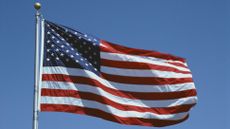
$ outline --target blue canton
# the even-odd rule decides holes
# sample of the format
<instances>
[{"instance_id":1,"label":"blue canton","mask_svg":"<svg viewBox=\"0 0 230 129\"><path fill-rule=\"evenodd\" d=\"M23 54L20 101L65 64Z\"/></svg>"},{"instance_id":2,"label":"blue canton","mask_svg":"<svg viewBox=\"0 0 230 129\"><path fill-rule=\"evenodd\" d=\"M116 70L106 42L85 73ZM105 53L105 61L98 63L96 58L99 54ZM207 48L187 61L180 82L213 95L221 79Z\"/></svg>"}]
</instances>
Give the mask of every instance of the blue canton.
<instances>
[{"instance_id":1,"label":"blue canton","mask_svg":"<svg viewBox=\"0 0 230 129\"><path fill-rule=\"evenodd\" d=\"M50 22L46 20L45 23L44 51L44 61L43 66L60 66L72 68L79 68L88 70L93 72L97 74L99 74L100 70L100 56L99 39L89 35L72 29L67 27Z\"/></svg>"}]
</instances>

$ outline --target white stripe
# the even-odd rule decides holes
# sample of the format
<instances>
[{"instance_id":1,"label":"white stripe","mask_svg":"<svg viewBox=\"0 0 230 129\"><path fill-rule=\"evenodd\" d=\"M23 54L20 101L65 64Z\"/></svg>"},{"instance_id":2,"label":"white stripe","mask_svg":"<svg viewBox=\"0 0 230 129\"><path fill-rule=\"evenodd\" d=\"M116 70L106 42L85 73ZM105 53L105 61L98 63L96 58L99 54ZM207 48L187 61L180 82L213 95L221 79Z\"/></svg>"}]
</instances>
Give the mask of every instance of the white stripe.
<instances>
[{"instance_id":1,"label":"white stripe","mask_svg":"<svg viewBox=\"0 0 230 129\"><path fill-rule=\"evenodd\" d=\"M137 56L122 54L116 53L100 52L100 54L101 58L111 60L120 61L131 62L135 62L148 63L158 65L170 67L175 68L182 71L190 72L191 71L187 68L182 67L167 63L168 62L164 62L158 61L160 60L156 58L152 58L141 56ZM156 59L158 60L155 60Z\"/></svg>"},{"instance_id":2,"label":"white stripe","mask_svg":"<svg viewBox=\"0 0 230 129\"><path fill-rule=\"evenodd\" d=\"M181 91L186 90L195 89L194 83L187 83L168 85L149 85L127 84L108 81L98 76L92 72L86 70L74 68L69 68L61 67L55 66L57 67L44 67L43 70L43 74L63 74L67 75L78 76L87 77L98 81L104 85L109 88L122 90L122 91L141 92L168 92Z\"/></svg>"},{"instance_id":3,"label":"white stripe","mask_svg":"<svg viewBox=\"0 0 230 129\"><path fill-rule=\"evenodd\" d=\"M130 69L116 68L112 67L102 66L101 68L101 72L109 74L125 76L138 77L153 77L170 78L192 78L192 75L191 74L187 74L172 72L165 71L153 70L146 70Z\"/></svg>"},{"instance_id":4,"label":"white stripe","mask_svg":"<svg viewBox=\"0 0 230 129\"><path fill-rule=\"evenodd\" d=\"M130 84L126 84L114 82L112 82L110 80L109 85L105 85L110 88L117 89L124 91L137 92L168 92L181 91L195 89L195 87L194 83L185 83L181 84L165 85L146 85Z\"/></svg>"},{"instance_id":5,"label":"white stripe","mask_svg":"<svg viewBox=\"0 0 230 129\"><path fill-rule=\"evenodd\" d=\"M42 87L42 88L55 89L72 90L76 90L76 91L92 93L98 95L102 96L117 103L122 104L135 106L144 107L168 107L181 105L186 104L194 104L196 100L196 97L188 97L180 99L161 100L142 100L125 98L114 95L109 93L98 87L93 87L86 84L76 84L68 82L56 82L48 81L50 82L44 81Z\"/></svg>"},{"instance_id":6,"label":"white stripe","mask_svg":"<svg viewBox=\"0 0 230 129\"><path fill-rule=\"evenodd\" d=\"M181 61L177 60L170 60L153 57L147 56L140 56L142 57L149 58L156 61L165 62L179 63L181 64L187 66L187 65L186 61L185 63ZM105 48L108 49L109 49L105 44L101 43L100 42L100 46ZM126 55L128 55L127 53ZM138 56L138 55L137 54L137 56Z\"/></svg>"},{"instance_id":7,"label":"white stripe","mask_svg":"<svg viewBox=\"0 0 230 129\"><path fill-rule=\"evenodd\" d=\"M178 120L183 118L189 113L185 112L183 113L162 115L149 112L145 112L143 113L135 111L123 111L115 108L109 105L106 105L93 101L81 99L68 97L42 97L41 100L41 104L61 104L72 105L77 106L90 108L97 109L104 111L111 114L111 115L115 115L121 117L133 117L138 118L155 119L161 119L174 120Z\"/></svg>"}]
</instances>

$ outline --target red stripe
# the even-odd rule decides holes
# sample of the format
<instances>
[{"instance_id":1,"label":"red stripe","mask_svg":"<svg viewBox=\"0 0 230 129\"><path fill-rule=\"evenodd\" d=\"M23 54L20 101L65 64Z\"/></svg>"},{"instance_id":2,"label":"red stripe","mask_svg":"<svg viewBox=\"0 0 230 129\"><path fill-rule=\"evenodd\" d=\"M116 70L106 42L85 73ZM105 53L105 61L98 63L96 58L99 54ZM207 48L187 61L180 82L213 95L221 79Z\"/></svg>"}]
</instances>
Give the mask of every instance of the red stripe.
<instances>
[{"instance_id":1,"label":"red stripe","mask_svg":"<svg viewBox=\"0 0 230 129\"><path fill-rule=\"evenodd\" d=\"M166 66L164 66L153 64L138 62L131 62L117 61L105 59L101 59L101 62L100 62L102 66L106 66L120 68L135 69L139 69L150 70L150 69L154 70L165 71L179 73L187 74L191 74L191 72L187 71L182 71L175 68L170 67Z\"/></svg>"},{"instance_id":2,"label":"red stripe","mask_svg":"<svg viewBox=\"0 0 230 129\"><path fill-rule=\"evenodd\" d=\"M122 124L131 125L135 125L150 126L154 126L159 127L171 125L179 123L184 121L184 120L188 119L189 115L185 116L186 117L180 120L162 120L154 119L138 118L128 117L130 118L121 117L117 116L113 114L113 115L109 113L102 111L98 109L82 107L69 105L55 104L41 104L41 111L51 111L62 112L66 112L80 114L85 114L91 116L98 117L107 120L115 122Z\"/></svg>"},{"instance_id":3,"label":"red stripe","mask_svg":"<svg viewBox=\"0 0 230 129\"><path fill-rule=\"evenodd\" d=\"M102 40L100 41L102 45L100 45L100 50L104 52L108 52L117 53L133 55L144 56L159 58L167 60L173 60L178 61L185 62L185 59L180 57L175 56L168 54L158 52L154 51L140 49L132 48L127 47L111 43L104 40Z\"/></svg>"},{"instance_id":4,"label":"red stripe","mask_svg":"<svg viewBox=\"0 0 230 129\"><path fill-rule=\"evenodd\" d=\"M147 112L151 112L157 114L174 114L183 112L187 112L191 109L190 108L194 106L196 104L191 104L181 105L177 106L160 108L156 107L152 108L135 106L131 105L120 104L109 99L105 97L98 95L92 93L79 91L73 90L52 89L51 89L42 88L41 96L46 96L65 97L71 97L94 101L107 105L109 105L117 109L125 111L130 111Z\"/></svg>"},{"instance_id":5,"label":"red stripe","mask_svg":"<svg viewBox=\"0 0 230 129\"><path fill-rule=\"evenodd\" d=\"M167 78L151 77L132 77L116 75L109 74L101 72L101 76L107 80L115 82L130 84L138 84L155 85L162 85L179 84L193 82L192 78Z\"/></svg>"},{"instance_id":6,"label":"red stripe","mask_svg":"<svg viewBox=\"0 0 230 129\"><path fill-rule=\"evenodd\" d=\"M99 87L105 91L114 95L126 98L132 99L151 100L162 100L173 99L177 99L185 97L196 96L196 90L194 89L181 91L173 92L149 92L145 93L141 92L133 92L116 90L105 86L103 84L96 80L90 78L77 76L72 76L60 74L43 74L43 81L54 81L69 82L81 84L87 84L90 86L95 87Z\"/></svg>"}]
</instances>

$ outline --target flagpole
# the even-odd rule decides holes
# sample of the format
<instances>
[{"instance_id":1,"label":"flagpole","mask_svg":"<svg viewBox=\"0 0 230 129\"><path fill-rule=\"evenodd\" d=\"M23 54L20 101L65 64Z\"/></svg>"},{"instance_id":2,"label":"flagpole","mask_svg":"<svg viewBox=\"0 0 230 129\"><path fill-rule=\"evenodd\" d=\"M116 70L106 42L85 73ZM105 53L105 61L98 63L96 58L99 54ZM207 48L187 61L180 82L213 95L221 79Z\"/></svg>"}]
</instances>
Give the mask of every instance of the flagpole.
<instances>
[{"instance_id":1,"label":"flagpole","mask_svg":"<svg viewBox=\"0 0 230 129\"><path fill-rule=\"evenodd\" d=\"M35 41L35 56L34 73L34 101L33 118L33 129L38 129L38 111L39 113L38 106L38 102L39 86L38 88L39 84L39 77L38 79L39 75L38 76L39 72L39 64L38 66L39 62L39 50L40 34L40 23L41 19L39 11L40 7L41 9L41 4L39 3L35 3L34 6L35 10L36 8L35 21L36 26L35 29L36 36Z\"/></svg>"}]
</instances>

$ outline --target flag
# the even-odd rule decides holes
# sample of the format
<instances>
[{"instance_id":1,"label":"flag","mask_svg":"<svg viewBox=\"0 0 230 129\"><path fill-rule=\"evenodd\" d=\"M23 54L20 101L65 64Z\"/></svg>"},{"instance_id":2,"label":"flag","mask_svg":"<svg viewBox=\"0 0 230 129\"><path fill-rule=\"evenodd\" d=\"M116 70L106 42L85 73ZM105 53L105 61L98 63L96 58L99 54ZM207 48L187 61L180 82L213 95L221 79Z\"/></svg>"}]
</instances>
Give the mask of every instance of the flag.
<instances>
[{"instance_id":1,"label":"flag","mask_svg":"<svg viewBox=\"0 0 230 129\"><path fill-rule=\"evenodd\" d=\"M42 73L42 80L40 100L40 110L43 112L64 112L88 115L123 124L131 125L154 126L158 127L171 125L179 123L185 120L189 117L189 110L195 105L197 100L196 91L191 73L184 58L179 57L168 54L153 51L131 48L109 42L88 34L80 32L68 27L45 20L44 27L44 49Z\"/></svg>"}]
</instances>

